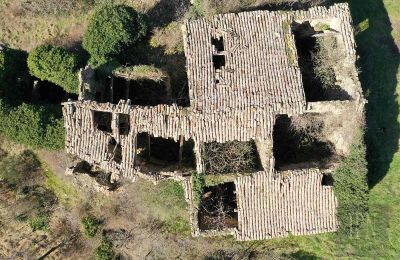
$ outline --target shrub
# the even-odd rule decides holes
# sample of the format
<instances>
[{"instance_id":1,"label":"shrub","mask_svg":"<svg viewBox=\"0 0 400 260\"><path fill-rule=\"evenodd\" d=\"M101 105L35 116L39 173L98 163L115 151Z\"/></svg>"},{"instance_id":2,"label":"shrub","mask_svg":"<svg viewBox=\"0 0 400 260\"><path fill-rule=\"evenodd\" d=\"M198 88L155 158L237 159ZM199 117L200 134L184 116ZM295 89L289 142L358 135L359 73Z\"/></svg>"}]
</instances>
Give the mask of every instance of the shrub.
<instances>
[{"instance_id":1,"label":"shrub","mask_svg":"<svg viewBox=\"0 0 400 260\"><path fill-rule=\"evenodd\" d=\"M84 232L86 236L90 237L94 237L96 234L98 230L100 223L100 221L94 217L92 216L88 216L82 219L82 224L84 228Z\"/></svg>"},{"instance_id":2,"label":"shrub","mask_svg":"<svg viewBox=\"0 0 400 260\"><path fill-rule=\"evenodd\" d=\"M204 192L205 186L205 177L203 173L198 173L196 172L192 174L192 178L193 194L194 199L195 203L199 204L201 203L201 199Z\"/></svg>"},{"instance_id":3,"label":"shrub","mask_svg":"<svg viewBox=\"0 0 400 260\"><path fill-rule=\"evenodd\" d=\"M338 202L337 216L340 223L340 230L345 233L351 233L359 228L367 216L368 210L368 198L367 169L366 155L365 146L361 136L356 141L351 147L351 151L348 157L344 159L337 169L334 176L334 189Z\"/></svg>"},{"instance_id":4,"label":"shrub","mask_svg":"<svg viewBox=\"0 0 400 260\"><path fill-rule=\"evenodd\" d=\"M29 218L28 222L33 231L40 230L44 231L48 231L49 229L49 216L44 214L40 214L40 215Z\"/></svg>"},{"instance_id":5,"label":"shrub","mask_svg":"<svg viewBox=\"0 0 400 260\"><path fill-rule=\"evenodd\" d=\"M46 148L54 150L62 149L64 145L64 132L62 119L57 119L50 109L42 106L23 104L17 107L13 108L10 107L0 100L0 118L2 118L2 122L0 125L0 133L11 140L28 146L34 148Z\"/></svg>"},{"instance_id":6,"label":"shrub","mask_svg":"<svg viewBox=\"0 0 400 260\"><path fill-rule=\"evenodd\" d=\"M95 258L98 260L108 260L112 259L114 254L112 249L112 245L111 241L109 241L107 237L103 235L102 237L100 246L96 249L95 254Z\"/></svg>"},{"instance_id":7,"label":"shrub","mask_svg":"<svg viewBox=\"0 0 400 260\"><path fill-rule=\"evenodd\" d=\"M142 15L138 14L133 8L123 5L103 5L97 9L91 19L90 19L88 27L84 35L83 42L83 47L91 54L91 63L95 66L101 65L107 61L112 57L117 56L122 53L123 50L134 43L140 38L145 35L147 29Z\"/></svg>"},{"instance_id":8,"label":"shrub","mask_svg":"<svg viewBox=\"0 0 400 260\"><path fill-rule=\"evenodd\" d=\"M78 93L78 87L79 83L78 78L79 61L77 56L59 47L48 45L41 45L33 49L28 58L28 66L31 74L36 77L42 80L46 80L60 86L68 93Z\"/></svg>"}]
</instances>

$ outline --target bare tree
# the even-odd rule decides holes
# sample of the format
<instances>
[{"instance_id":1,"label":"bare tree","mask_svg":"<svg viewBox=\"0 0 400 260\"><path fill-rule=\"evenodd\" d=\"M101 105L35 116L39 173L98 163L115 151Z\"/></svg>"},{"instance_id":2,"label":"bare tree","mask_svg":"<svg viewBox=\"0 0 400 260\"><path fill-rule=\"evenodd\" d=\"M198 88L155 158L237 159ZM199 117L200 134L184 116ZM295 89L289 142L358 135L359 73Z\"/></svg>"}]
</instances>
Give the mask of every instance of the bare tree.
<instances>
[{"instance_id":1,"label":"bare tree","mask_svg":"<svg viewBox=\"0 0 400 260\"><path fill-rule=\"evenodd\" d=\"M206 170L209 173L215 174L224 173L231 173L251 171L257 168L258 164L258 157L256 149L254 142L246 142L233 141L225 143L221 143L213 142L204 144L204 150Z\"/></svg>"}]
</instances>

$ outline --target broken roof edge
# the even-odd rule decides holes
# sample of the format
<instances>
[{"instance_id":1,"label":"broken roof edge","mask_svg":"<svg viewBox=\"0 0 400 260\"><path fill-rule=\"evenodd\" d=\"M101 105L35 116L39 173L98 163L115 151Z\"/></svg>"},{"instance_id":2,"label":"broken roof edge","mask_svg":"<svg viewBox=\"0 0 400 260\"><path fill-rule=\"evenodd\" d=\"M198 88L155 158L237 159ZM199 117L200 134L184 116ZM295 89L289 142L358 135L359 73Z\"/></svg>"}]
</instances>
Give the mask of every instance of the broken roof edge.
<instances>
[{"instance_id":1,"label":"broken roof edge","mask_svg":"<svg viewBox=\"0 0 400 260\"><path fill-rule=\"evenodd\" d=\"M201 22L210 23L215 19L219 19L230 15L239 16L251 14L265 13L270 14L276 14L280 16L284 16L293 20L300 19L298 20L307 19L305 16L308 13L314 15L321 14L326 11L325 18L327 13L328 15L329 10L339 8L337 9L342 9L341 11L350 13L349 3L345 2L343 3L336 3L332 5L326 6L315 6L302 10L252 10L246 11L246 10L238 12L233 12L217 14L210 17L201 17L197 19L191 20L187 19L181 26L182 31L184 37L185 35L187 25L192 23ZM334 16L331 18L335 18Z\"/></svg>"}]
</instances>

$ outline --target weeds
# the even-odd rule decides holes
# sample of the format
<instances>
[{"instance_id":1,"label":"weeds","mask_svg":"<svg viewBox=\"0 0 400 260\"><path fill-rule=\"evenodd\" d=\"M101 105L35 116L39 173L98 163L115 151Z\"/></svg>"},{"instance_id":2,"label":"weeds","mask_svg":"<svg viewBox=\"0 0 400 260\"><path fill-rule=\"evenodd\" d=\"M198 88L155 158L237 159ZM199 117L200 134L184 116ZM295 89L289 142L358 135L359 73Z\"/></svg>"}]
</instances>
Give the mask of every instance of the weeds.
<instances>
[{"instance_id":1,"label":"weeds","mask_svg":"<svg viewBox=\"0 0 400 260\"><path fill-rule=\"evenodd\" d=\"M205 175L202 173L197 173L197 172L192 174L193 195L194 202L199 205L200 205L203 193L204 193L205 185Z\"/></svg>"},{"instance_id":2,"label":"weeds","mask_svg":"<svg viewBox=\"0 0 400 260\"><path fill-rule=\"evenodd\" d=\"M28 219L29 225L32 229L34 231L40 230L44 231L48 231L49 229L49 216L45 214L42 214L35 216Z\"/></svg>"},{"instance_id":3,"label":"weeds","mask_svg":"<svg viewBox=\"0 0 400 260\"><path fill-rule=\"evenodd\" d=\"M96 249L95 254L95 256L96 260L111 260L114 254L111 241L104 235L102 235L100 246Z\"/></svg>"},{"instance_id":4,"label":"weeds","mask_svg":"<svg viewBox=\"0 0 400 260\"><path fill-rule=\"evenodd\" d=\"M316 76L321 82L324 88L331 88L335 87L336 79L334 68L343 57L342 53L339 49L337 45L337 40L335 36L327 36L323 37L318 37L316 41L316 47L315 51L312 56L312 58L315 68L314 72ZM322 29L325 29L324 25L321 25Z\"/></svg>"},{"instance_id":5,"label":"weeds","mask_svg":"<svg viewBox=\"0 0 400 260\"><path fill-rule=\"evenodd\" d=\"M334 188L335 194L338 199L338 205L337 214L340 224L340 230L345 233L351 234L359 228L366 218L368 213L368 198L367 169L366 155L365 146L361 134L352 146L350 154L347 158L345 158L337 169L334 178Z\"/></svg>"},{"instance_id":6,"label":"weeds","mask_svg":"<svg viewBox=\"0 0 400 260\"><path fill-rule=\"evenodd\" d=\"M81 222L84 228L84 232L87 237L93 237L96 235L99 228L100 222L99 220L92 216L88 216L84 218L83 218Z\"/></svg>"}]
</instances>

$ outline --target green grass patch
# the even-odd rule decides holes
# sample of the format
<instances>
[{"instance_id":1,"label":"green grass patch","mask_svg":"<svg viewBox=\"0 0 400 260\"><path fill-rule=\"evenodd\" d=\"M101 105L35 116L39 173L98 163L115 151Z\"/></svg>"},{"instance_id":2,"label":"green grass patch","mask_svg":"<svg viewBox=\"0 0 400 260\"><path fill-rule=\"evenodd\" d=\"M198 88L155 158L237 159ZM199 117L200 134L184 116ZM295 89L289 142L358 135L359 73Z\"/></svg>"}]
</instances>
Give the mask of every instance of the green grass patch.
<instances>
[{"instance_id":1,"label":"green grass patch","mask_svg":"<svg viewBox=\"0 0 400 260\"><path fill-rule=\"evenodd\" d=\"M99 247L96 248L95 253L95 259L98 260L109 260L113 259L113 255L114 255L112 244L110 240L105 236L103 235L101 239L101 241Z\"/></svg>"},{"instance_id":2,"label":"green grass patch","mask_svg":"<svg viewBox=\"0 0 400 260\"><path fill-rule=\"evenodd\" d=\"M44 185L56 195L60 203L64 204L63 205L68 207L79 202L81 198L79 197L78 192L72 185L67 183L59 178L48 168L44 162L42 162L43 171L45 178Z\"/></svg>"},{"instance_id":3,"label":"green grass patch","mask_svg":"<svg viewBox=\"0 0 400 260\"><path fill-rule=\"evenodd\" d=\"M44 231L48 231L49 229L49 216L45 214L42 214L35 216L28 219L29 226L31 227L33 231L41 230Z\"/></svg>"},{"instance_id":4,"label":"green grass patch","mask_svg":"<svg viewBox=\"0 0 400 260\"><path fill-rule=\"evenodd\" d=\"M84 218L83 218L81 222L83 226L85 235L88 237L93 237L96 235L100 225L100 221L94 217L92 216L88 216Z\"/></svg>"},{"instance_id":5,"label":"green grass patch","mask_svg":"<svg viewBox=\"0 0 400 260\"><path fill-rule=\"evenodd\" d=\"M190 235L189 215L187 209L187 204L184 197L184 190L182 184L176 181L170 180L161 181L156 185L144 180L140 180L132 184L135 191L135 196L139 197L143 207L146 209L147 213L159 223L162 232L177 234L186 237Z\"/></svg>"},{"instance_id":6,"label":"green grass patch","mask_svg":"<svg viewBox=\"0 0 400 260\"><path fill-rule=\"evenodd\" d=\"M368 193L367 174L368 172L367 167L365 146L363 141L362 132L357 137L351 148L351 151L348 157L344 159L336 170L334 177L334 191L338 201L337 215L340 223L340 231L350 234L357 230L366 219L368 212Z\"/></svg>"}]
</instances>

